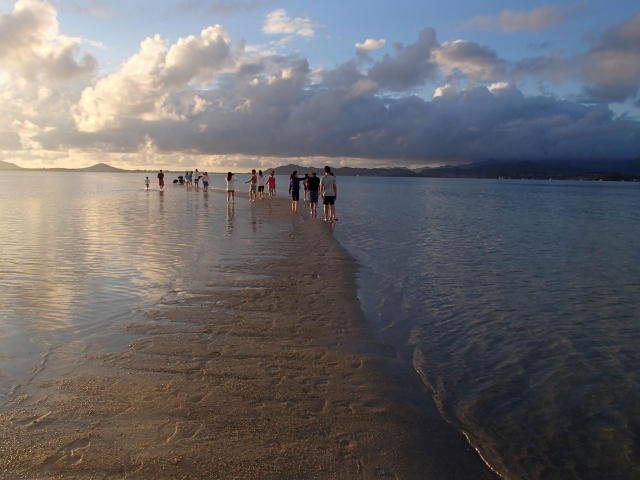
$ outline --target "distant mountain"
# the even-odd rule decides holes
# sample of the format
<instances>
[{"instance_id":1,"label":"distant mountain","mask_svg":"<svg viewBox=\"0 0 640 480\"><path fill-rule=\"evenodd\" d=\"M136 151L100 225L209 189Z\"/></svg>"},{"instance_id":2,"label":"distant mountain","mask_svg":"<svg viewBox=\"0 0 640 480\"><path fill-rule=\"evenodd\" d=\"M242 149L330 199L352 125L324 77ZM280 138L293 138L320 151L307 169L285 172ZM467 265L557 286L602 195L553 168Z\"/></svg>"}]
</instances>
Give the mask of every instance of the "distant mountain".
<instances>
[{"instance_id":1,"label":"distant mountain","mask_svg":"<svg viewBox=\"0 0 640 480\"><path fill-rule=\"evenodd\" d=\"M128 170L120 169L109 165L104 163L99 163L92 166L79 169L76 171L97 172L128 172Z\"/></svg>"},{"instance_id":2,"label":"distant mountain","mask_svg":"<svg viewBox=\"0 0 640 480\"><path fill-rule=\"evenodd\" d=\"M13 171L24 170L23 168L16 165L12 163L1 161L0 162L0 171Z\"/></svg>"},{"instance_id":3,"label":"distant mountain","mask_svg":"<svg viewBox=\"0 0 640 480\"><path fill-rule=\"evenodd\" d=\"M337 176L372 176L415 177L420 176L416 172L402 167L384 168L364 168L342 167L332 167L332 172ZM319 176L324 175L324 167L315 167L301 166L293 164L266 169L262 172L268 172L275 171L277 175L284 175L289 176L292 172L297 170L299 176L305 176L303 174L315 172Z\"/></svg>"},{"instance_id":4,"label":"distant mountain","mask_svg":"<svg viewBox=\"0 0 640 480\"><path fill-rule=\"evenodd\" d=\"M419 171L420 176L426 177L459 178L505 178L552 179L619 180L635 180L640 174L640 159L624 161L515 161L490 159L485 161L476 162L466 165L429 168Z\"/></svg>"}]
</instances>

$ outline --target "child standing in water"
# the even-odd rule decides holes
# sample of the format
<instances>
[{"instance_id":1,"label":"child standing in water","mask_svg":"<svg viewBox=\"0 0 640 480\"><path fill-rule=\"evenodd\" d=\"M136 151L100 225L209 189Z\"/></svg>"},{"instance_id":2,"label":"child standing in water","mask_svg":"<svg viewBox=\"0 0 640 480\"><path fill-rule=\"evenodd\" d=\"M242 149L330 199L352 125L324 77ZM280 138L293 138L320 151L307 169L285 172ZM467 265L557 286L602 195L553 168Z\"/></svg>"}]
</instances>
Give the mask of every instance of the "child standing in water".
<instances>
[{"instance_id":1,"label":"child standing in water","mask_svg":"<svg viewBox=\"0 0 640 480\"><path fill-rule=\"evenodd\" d=\"M226 179L227 185L227 196L228 202L230 202L234 203L235 197L234 199L235 185L236 179L235 175L231 172L228 172Z\"/></svg>"},{"instance_id":2,"label":"child standing in water","mask_svg":"<svg viewBox=\"0 0 640 480\"><path fill-rule=\"evenodd\" d=\"M146 190L149 190L150 182L150 181L148 177L148 175L145 180L145 184Z\"/></svg>"}]
</instances>

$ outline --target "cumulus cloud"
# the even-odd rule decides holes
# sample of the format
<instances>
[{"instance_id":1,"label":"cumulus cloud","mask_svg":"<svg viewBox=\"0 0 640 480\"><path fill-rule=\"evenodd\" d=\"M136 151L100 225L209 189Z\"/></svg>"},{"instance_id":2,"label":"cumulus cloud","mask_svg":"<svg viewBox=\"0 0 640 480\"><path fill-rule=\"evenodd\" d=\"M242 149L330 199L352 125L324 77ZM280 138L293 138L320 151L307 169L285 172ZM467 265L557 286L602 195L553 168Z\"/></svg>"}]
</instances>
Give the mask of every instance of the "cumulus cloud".
<instances>
[{"instance_id":1,"label":"cumulus cloud","mask_svg":"<svg viewBox=\"0 0 640 480\"><path fill-rule=\"evenodd\" d=\"M475 81L493 82L505 78L508 74L508 62L499 58L497 52L485 46L473 42L462 40L457 40L452 42L446 42L434 50L434 55L439 67L440 71L450 78L461 77L465 77Z\"/></svg>"},{"instance_id":2,"label":"cumulus cloud","mask_svg":"<svg viewBox=\"0 0 640 480\"><path fill-rule=\"evenodd\" d=\"M13 12L0 15L0 68L8 69L31 81L43 76L53 80L67 80L93 73L97 70L97 59L89 52L82 52L80 39L60 35L55 10L52 5L43 0L18 0L15 5Z\"/></svg>"},{"instance_id":3,"label":"cumulus cloud","mask_svg":"<svg viewBox=\"0 0 640 480\"><path fill-rule=\"evenodd\" d=\"M377 40L373 39L368 39L363 43L356 43L355 45L358 50L371 51L377 50L382 47L386 44L386 40L384 39Z\"/></svg>"},{"instance_id":4,"label":"cumulus cloud","mask_svg":"<svg viewBox=\"0 0 640 480\"><path fill-rule=\"evenodd\" d=\"M507 32L525 31L535 33L564 24L570 18L583 11L587 8L587 3L581 2L567 7L547 6L529 11L518 11L506 10L495 16L478 16L468 21L464 22L463 28L473 30L501 30Z\"/></svg>"},{"instance_id":5,"label":"cumulus cloud","mask_svg":"<svg viewBox=\"0 0 640 480\"><path fill-rule=\"evenodd\" d=\"M311 37L315 36L315 30L324 26L306 17L298 17L293 19L288 16L286 10L282 9L278 9L266 15L265 22L262 31L267 34L274 35L296 35L306 37Z\"/></svg>"},{"instance_id":6,"label":"cumulus cloud","mask_svg":"<svg viewBox=\"0 0 640 480\"><path fill-rule=\"evenodd\" d=\"M168 42L157 35L142 42L140 52L129 59L119 72L100 79L95 86L85 89L74 111L74 117L79 130L88 132L108 129L119 128L127 118L138 118L148 121L164 119L180 119L191 109L198 108L194 97L185 104L176 105L170 98L171 93L179 91L193 81L203 83L211 79L212 75L233 67L234 63L230 46L230 37L223 27L217 25L204 29L199 37L193 36L180 39L168 49Z\"/></svg>"},{"instance_id":7,"label":"cumulus cloud","mask_svg":"<svg viewBox=\"0 0 640 480\"><path fill-rule=\"evenodd\" d=\"M397 91L404 91L411 88L422 85L429 79L433 78L437 71L437 65L433 57L434 50L438 45L435 30L431 28L425 28L419 33L418 40L414 43L404 46L398 42L394 43L395 52L393 56L386 54L381 61L374 64L368 72L368 77L382 88Z\"/></svg>"}]
</instances>

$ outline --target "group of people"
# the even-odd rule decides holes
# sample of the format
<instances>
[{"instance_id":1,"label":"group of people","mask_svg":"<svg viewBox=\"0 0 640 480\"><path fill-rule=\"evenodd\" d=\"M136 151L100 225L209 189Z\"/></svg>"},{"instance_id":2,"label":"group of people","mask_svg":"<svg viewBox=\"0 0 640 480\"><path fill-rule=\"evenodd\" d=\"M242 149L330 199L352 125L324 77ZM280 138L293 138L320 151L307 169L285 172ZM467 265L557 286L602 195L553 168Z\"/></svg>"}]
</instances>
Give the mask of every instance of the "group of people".
<instances>
[{"instance_id":1,"label":"group of people","mask_svg":"<svg viewBox=\"0 0 640 480\"><path fill-rule=\"evenodd\" d=\"M178 179L174 180L174 184L185 185L187 188L194 187L197 192L199 189L199 183L202 179L204 193L207 192L210 183L210 179L207 172L202 173L195 169L195 171L187 171L184 176L180 175ZM161 169L157 175L160 190L163 190L165 182L164 181L165 175ZM145 186L148 191L150 184L149 177L146 177L145 182Z\"/></svg>"},{"instance_id":2,"label":"group of people","mask_svg":"<svg viewBox=\"0 0 640 480\"><path fill-rule=\"evenodd\" d=\"M324 166L324 177L318 177L315 171L300 178L295 170L290 176L289 193L292 198L292 213L298 213L298 205L300 198L301 183L304 193L304 205L309 204L311 218L317 218L317 207L320 196L323 200L324 210L324 220L328 222L337 221L335 202L337 198L337 182L329 166ZM264 190L267 185L269 197L272 198L276 196L276 181L275 174L273 170L266 179L262 171L253 169L250 178L245 184L250 184L249 197L250 202L254 202L258 199L264 199ZM207 172L201 173L196 168L195 171L186 171L184 177L180 175L174 183L184 185L188 188L192 186L198 191L200 179L202 180L204 193L208 191L210 180ZM227 201L233 203L235 200L235 194L237 178L231 171L226 175L227 195ZM163 190L165 175L161 169L157 175L160 190ZM145 180L146 189L149 189L150 181L148 176Z\"/></svg>"},{"instance_id":3,"label":"group of people","mask_svg":"<svg viewBox=\"0 0 640 480\"><path fill-rule=\"evenodd\" d=\"M335 209L335 203L337 196L337 184L336 179L329 166L325 166L323 178L317 177L316 172L312 172L311 175L307 174L301 178L296 170L291 174L289 192L292 197L292 213L298 213L298 203L300 200L300 184L302 183L304 193L303 202L309 202L311 218L317 218L317 208L319 197L322 196L324 208L324 221L334 221L338 220Z\"/></svg>"}]
</instances>

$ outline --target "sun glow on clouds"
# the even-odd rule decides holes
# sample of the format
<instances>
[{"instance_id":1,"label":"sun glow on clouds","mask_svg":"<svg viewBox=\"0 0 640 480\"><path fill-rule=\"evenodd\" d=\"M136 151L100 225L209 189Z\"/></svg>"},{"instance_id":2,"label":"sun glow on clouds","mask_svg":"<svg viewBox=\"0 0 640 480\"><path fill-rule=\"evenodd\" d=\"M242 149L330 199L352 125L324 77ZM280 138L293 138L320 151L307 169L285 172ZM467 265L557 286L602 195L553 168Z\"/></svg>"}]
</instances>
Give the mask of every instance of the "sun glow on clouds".
<instances>
[{"instance_id":1,"label":"sun glow on clouds","mask_svg":"<svg viewBox=\"0 0 640 480\"><path fill-rule=\"evenodd\" d=\"M604 31L584 53L566 59L560 53L508 62L490 47L462 39L439 43L435 30L425 27L409 45L394 44L394 49L376 61L367 54L387 44L383 39L357 43L354 58L330 68L311 68L303 53L277 53L271 44L247 46L242 39L234 40L222 25L213 25L172 42L157 34L143 40L137 53L124 61L117 72L99 77L97 61L90 51L83 50L83 40L60 34L55 8L44 0L19 0L12 11L0 17L0 159L25 166L86 165L102 161L116 166L136 168L158 166L178 168L202 165L212 170L259 165L266 167L293 161L300 164L405 165L492 158L634 158L640 150L640 123L626 117L615 118L607 103L636 100L640 81L639 14ZM312 39L322 25L306 17L291 18L283 9L267 14L263 33ZM576 100L546 96L527 97L519 90L520 81L543 81L552 83L577 82L583 86ZM426 89L436 92L428 100L419 94Z\"/></svg>"}]
</instances>

